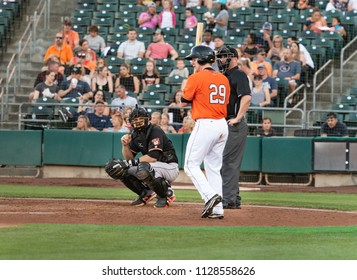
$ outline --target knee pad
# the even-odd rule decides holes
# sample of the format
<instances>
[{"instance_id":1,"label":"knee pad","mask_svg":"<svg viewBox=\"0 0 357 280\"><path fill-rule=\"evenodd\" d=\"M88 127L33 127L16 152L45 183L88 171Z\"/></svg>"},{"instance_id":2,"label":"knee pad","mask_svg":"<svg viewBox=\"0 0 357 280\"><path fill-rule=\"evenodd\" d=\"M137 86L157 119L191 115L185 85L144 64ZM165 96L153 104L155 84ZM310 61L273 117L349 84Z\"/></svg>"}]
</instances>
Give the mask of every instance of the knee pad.
<instances>
[{"instance_id":1,"label":"knee pad","mask_svg":"<svg viewBox=\"0 0 357 280\"><path fill-rule=\"evenodd\" d=\"M158 177L160 178L155 178L149 185L151 189L155 191L158 196L164 198L162 197L167 197L169 193L172 195L173 192L172 192L170 183L166 180L164 178ZM169 191L169 187L171 191L171 194Z\"/></svg>"},{"instance_id":2,"label":"knee pad","mask_svg":"<svg viewBox=\"0 0 357 280\"><path fill-rule=\"evenodd\" d=\"M124 177L119 180L128 188L135 193L139 195L142 195L143 192L148 189L146 185L141 181L139 179L132 175L128 175Z\"/></svg>"},{"instance_id":3,"label":"knee pad","mask_svg":"<svg viewBox=\"0 0 357 280\"><path fill-rule=\"evenodd\" d=\"M140 162L137 167L136 177L140 180L144 182L149 185L155 178L155 176L154 178L155 173L150 163L146 162Z\"/></svg>"}]
</instances>

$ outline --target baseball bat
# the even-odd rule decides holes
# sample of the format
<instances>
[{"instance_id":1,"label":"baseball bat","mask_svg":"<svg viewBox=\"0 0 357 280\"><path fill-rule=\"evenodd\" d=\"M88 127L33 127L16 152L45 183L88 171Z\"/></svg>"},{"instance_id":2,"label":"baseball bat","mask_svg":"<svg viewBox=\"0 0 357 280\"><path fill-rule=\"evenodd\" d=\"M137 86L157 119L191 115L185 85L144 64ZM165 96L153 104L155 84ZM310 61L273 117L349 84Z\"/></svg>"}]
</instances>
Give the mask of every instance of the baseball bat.
<instances>
[{"instance_id":1,"label":"baseball bat","mask_svg":"<svg viewBox=\"0 0 357 280\"><path fill-rule=\"evenodd\" d=\"M201 45L202 44L202 40L203 32L204 25L203 23L199 23L197 24L196 35L196 41L195 46Z\"/></svg>"}]
</instances>

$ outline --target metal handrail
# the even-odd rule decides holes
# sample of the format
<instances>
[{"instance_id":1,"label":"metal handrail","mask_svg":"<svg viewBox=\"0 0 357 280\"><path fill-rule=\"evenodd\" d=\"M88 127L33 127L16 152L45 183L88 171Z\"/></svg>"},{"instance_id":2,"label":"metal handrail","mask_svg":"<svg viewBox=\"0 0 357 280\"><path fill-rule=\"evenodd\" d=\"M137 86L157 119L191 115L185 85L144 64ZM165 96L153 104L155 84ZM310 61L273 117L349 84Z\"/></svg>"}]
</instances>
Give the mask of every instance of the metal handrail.
<instances>
[{"instance_id":1,"label":"metal handrail","mask_svg":"<svg viewBox=\"0 0 357 280\"><path fill-rule=\"evenodd\" d=\"M317 128L317 126L315 126L312 124L309 123L314 119L314 118L310 116L314 113L327 113L331 112L331 109L312 109L314 110L309 110L307 113L307 128ZM356 111L354 110L333 110L333 112L337 114L339 113L343 114L347 114L354 113L355 115ZM353 128L357 129L356 127ZM323 121L325 121L324 119ZM351 129L350 127L349 129ZM347 121L348 123L348 120Z\"/></svg>"},{"instance_id":2,"label":"metal handrail","mask_svg":"<svg viewBox=\"0 0 357 280\"><path fill-rule=\"evenodd\" d=\"M345 52L353 45L353 43L357 42L357 35L353 40L349 42L346 46L342 48L341 52L340 61L340 94L343 94L343 77L344 65L348 63L357 53L357 50L355 51L344 61L345 56Z\"/></svg>"},{"instance_id":3,"label":"metal handrail","mask_svg":"<svg viewBox=\"0 0 357 280\"><path fill-rule=\"evenodd\" d=\"M317 90L321 88L328 80L329 79L334 76L334 72L333 61L334 60L330 59L317 71L315 73L313 77L313 109L316 109L316 94ZM330 65L331 63L331 71L329 75L327 75L317 86L317 78L320 73L326 68ZM330 93L331 102L333 102L334 94L334 79L331 79L331 95Z\"/></svg>"}]
</instances>

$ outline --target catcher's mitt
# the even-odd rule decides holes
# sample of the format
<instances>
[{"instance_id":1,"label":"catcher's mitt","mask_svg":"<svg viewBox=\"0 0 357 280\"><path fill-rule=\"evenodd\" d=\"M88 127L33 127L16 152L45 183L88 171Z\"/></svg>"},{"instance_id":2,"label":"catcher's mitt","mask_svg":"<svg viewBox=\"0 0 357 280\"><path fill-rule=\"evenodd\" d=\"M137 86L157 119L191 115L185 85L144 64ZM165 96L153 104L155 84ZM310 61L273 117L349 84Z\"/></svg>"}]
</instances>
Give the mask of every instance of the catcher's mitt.
<instances>
[{"instance_id":1,"label":"catcher's mitt","mask_svg":"<svg viewBox=\"0 0 357 280\"><path fill-rule=\"evenodd\" d=\"M117 160L112 160L106 163L105 169L106 173L115 180L123 178L127 173L128 168L129 170L130 165L127 161Z\"/></svg>"}]
</instances>

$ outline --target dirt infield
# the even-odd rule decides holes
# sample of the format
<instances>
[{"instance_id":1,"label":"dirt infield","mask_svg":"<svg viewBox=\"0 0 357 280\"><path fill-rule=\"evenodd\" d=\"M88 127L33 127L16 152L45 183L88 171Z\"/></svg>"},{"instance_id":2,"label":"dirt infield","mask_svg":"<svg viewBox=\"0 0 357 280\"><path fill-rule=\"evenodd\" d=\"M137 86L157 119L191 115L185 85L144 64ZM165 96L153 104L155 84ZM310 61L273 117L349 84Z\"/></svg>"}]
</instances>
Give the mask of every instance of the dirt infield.
<instances>
[{"instance_id":1,"label":"dirt infield","mask_svg":"<svg viewBox=\"0 0 357 280\"><path fill-rule=\"evenodd\" d=\"M239 210L226 210L224 220L213 220L199 218L204 203L183 203L175 202L167 209L154 209L153 202L143 207L131 207L129 201L109 200L37 199L12 199L2 198L0 202L0 227L11 226L28 223L49 223L117 225L144 225L181 226L206 226L210 225L219 226L334 226L357 225L357 212L349 212L326 210L279 207L272 207L245 205ZM120 187L114 180L72 179L10 179L0 178L0 184L16 184L56 186L83 186ZM342 193L357 193L357 187L320 188L308 187L262 187L261 191L333 192Z\"/></svg>"}]
</instances>

